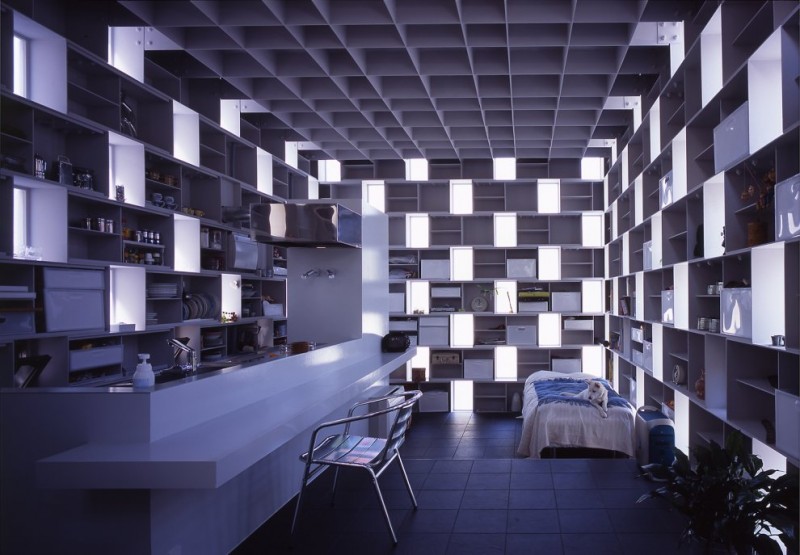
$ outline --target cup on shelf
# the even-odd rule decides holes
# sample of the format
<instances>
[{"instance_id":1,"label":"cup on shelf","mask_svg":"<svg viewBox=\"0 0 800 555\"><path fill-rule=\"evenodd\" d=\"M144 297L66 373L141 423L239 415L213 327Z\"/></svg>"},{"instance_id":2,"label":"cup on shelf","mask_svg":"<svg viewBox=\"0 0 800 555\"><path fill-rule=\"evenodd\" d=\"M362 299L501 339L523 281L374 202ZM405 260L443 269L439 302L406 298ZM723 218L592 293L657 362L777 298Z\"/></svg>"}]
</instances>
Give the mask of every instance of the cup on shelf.
<instances>
[{"instance_id":1,"label":"cup on shelf","mask_svg":"<svg viewBox=\"0 0 800 555\"><path fill-rule=\"evenodd\" d=\"M783 335L772 335L771 337L772 345L775 346L785 346L785 336Z\"/></svg>"},{"instance_id":2,"label":"cup on shelf","mask_svg":"<svg viewBox=\"0 0 800 555\"><path fill-rule=\"evenodd\" d=\"M153 203L162 202L163 200L163 196L162 194L157 192L153 192L151 195L151 200L152 198Z\"/></svg>"}]
</instances>

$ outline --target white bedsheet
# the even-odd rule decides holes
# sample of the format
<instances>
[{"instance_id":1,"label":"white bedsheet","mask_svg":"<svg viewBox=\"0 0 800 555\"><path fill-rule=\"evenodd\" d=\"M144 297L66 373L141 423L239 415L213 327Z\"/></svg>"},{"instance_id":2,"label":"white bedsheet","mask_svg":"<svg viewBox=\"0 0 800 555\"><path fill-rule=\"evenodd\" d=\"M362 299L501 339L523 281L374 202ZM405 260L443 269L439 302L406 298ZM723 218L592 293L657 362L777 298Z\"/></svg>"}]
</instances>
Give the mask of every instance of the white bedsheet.
<instances>
[{"instance_id":1,"label":"white bedsheet","mask_svg":"<svg viewBox=\"0 0 800 555\"><path fill-rule=\"evenodd\" d=\"M531 375L525 382L523 407L522 411L523 427L521 440L517 450L520 455L538 458L545 447L581 447L613 450L635 457L634 442L635 411L632 406L624 407L610 406L608 410L608 418L602 418L600 411L590 405L582 406L575 403L565 402L550 403L539 406L535 386L536 381L568 378L579 382L596 377L585 373L574 373L568 374L549 371L538 371Z\"/></svg>"}]
</instances>

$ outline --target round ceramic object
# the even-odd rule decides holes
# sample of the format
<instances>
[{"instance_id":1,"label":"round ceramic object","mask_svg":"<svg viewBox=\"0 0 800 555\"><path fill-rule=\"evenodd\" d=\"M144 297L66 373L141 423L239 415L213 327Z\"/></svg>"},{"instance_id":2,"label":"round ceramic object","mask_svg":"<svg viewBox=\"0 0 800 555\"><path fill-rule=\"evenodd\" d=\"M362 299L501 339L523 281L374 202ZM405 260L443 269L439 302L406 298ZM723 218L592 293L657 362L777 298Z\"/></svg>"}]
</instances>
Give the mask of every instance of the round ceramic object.
<instances>
[{"instance_id":1,"label":"round ceramic object","mask_svg":"<svg viewBox=\"0 0 800 555\"><path fill-rule=\"evenodd\" d=\"M473 311L477 312L481 312L485 311L488 307L488 301L482 296L478 296L473 298L471 302L471 307Z\"/></svg>"}]
</instances>

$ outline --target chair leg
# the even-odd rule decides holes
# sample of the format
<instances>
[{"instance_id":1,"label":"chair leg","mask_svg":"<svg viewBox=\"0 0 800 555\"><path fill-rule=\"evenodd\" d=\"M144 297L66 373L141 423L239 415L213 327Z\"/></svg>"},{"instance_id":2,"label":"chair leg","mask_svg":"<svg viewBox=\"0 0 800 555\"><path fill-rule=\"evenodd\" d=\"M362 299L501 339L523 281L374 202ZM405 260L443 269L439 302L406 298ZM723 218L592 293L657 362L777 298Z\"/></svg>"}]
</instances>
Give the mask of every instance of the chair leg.
<instances>
[{"instance_id":1,"label":"chair leg","mask_svg":"<svg viewBox=\"0 0 800 555\"><path fill-rule=\"evenodd\" d=\"M333 506L335 502L336 489L337 485L339 472L340 468L338 466L334 468L334 475L331 493L331 505Z\"/></svg>"},{"instance_id":2,"label":"chair leg","mask_svg":"<svg viewBox=\"0 0 800 555\"><path fill-rule=\"evenodd\" d=\"M411 498L414 509L417 509L417 502L414 494L406 471L399 452L398 451L396 459L399 465L405 482L406 488Z\"/></svg>"},{"instance_id":3,"label":"chair leg","mask_svg":"<svg viewBox=\"0 0 800 555\"><path fill-rule=\"evenodd\" d=\"M387 508L384 501L377 477L375 474L370 471L371 476L373 484L379 500L384 516L386 523L392 538L394 544L398 544L398 541L393 528Z\"/></svg>"},{"instance_id":4,"label":"chair leg","mask_svg":"<svg viewBox=\"0 0 800 555\"><path fill-rule=\"evenodd\" d=\"M307 472L305 472L303 478L300 491L298 495L294 514L290 533L290 537L293 537L301 507L302 500L304 491L307 484L307 479L308 477Z\"/></svg>"}]
</instances>

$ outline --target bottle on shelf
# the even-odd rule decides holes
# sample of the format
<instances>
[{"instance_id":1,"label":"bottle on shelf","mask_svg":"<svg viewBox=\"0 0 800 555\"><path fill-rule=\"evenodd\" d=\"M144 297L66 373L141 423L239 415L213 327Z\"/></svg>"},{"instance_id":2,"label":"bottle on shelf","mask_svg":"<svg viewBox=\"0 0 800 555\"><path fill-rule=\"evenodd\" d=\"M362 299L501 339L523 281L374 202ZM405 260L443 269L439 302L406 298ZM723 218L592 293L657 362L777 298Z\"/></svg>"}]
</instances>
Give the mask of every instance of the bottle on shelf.
<instances>
[{"instance_id":1,"label":"bottle on shelf","mask_svg":"<svg viewBox=\"0 0 800 555\"><path fill-rule=\"evenodd\" d=\"M133 376L133 385L134 389L144 389L155 386L155 377L149 359L150 355L146 353L141 353L137 355L141 361L137 364L135 372Z\"/></svg>"}]
</instances>

